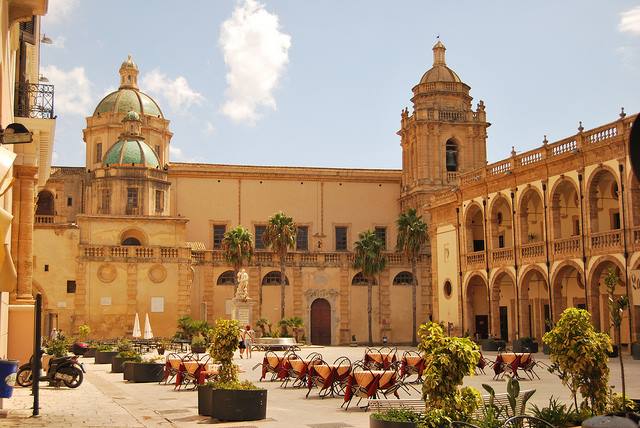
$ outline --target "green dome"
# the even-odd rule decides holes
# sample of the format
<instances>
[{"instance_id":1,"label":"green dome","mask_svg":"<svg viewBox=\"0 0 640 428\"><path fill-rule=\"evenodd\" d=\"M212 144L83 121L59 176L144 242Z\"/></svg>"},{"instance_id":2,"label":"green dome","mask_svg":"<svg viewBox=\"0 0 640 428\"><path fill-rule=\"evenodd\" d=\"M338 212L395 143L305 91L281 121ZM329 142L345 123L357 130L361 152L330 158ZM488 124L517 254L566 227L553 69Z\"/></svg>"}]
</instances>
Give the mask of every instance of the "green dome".
<instances>
[{"instance_id":1,"label":"green dome","mask_svg":"<svg viewBox=\"0 0 640 428\"><path fill-rule=\"evenodd\" d=\"M113 112L126 113L133 111L142 114L154 116L164 117L157 103L150 97L142 92L128 88L122 88L105 96L99 103L94 112L94 114Z\"/></svg>"},{"instance_id":2,"label":"green dome","mask_svg":"<svg viewBox=\"0 0 640 428\"><path fill-rule=\"evenodd\" d=\"M104 156L103 161L103 166L116 166L120 165L127 166L145 166L149 168L155 168L159 167L159 162L156 153L143 140L130 139L125 140L120 140L113 145Z\"/></svg>"},{"instance_id":3,"label":"green dome","mask_svg":"<svg viewBox=\"0 0 640 428\"><path fill-rule=\"evenodd\" d=\"M140 116L137 112L133 111L129 111L125 116L123 119L123 123L125 121L140 121Z\"/></svg>"}]
</instances>

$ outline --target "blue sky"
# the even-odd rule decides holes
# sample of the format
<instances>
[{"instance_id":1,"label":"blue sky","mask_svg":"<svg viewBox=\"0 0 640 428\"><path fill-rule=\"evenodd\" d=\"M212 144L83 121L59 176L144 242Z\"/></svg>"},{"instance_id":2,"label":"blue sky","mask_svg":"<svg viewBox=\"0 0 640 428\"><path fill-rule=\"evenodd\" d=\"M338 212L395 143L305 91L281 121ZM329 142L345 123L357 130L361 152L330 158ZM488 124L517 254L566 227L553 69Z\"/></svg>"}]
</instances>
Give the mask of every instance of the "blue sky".
<instances>
[{"instance_id":1,"label":"blue sky","mask_svg":"<svg viewBox=\"0 0 640 428\"><path fill-rule=\"evenodd\" d=\"M580 119L587 129L616 119L622 105L629 114L640 111L640 1L548 1L526 2L500 1L329 1L285 0L146 1L50 0L42 31L55 42L41 47L41 71L56 87L57 124L54 163L58 165L84 165L83 126L100 98L118 86L118 67L130 53L140 68L140 88L157 99L173 130L171 160L234 164L398 168L402 167L398 131L401 109L410 105L411 89L433 62L431 48L438 33L447 48L447 62L472 89L474 104L484 99L490 127L487 148L490 163L508 156L512 145L520 152L540 145L545 133L552 142L576 132Z\"/></svg>"}]
</instances>

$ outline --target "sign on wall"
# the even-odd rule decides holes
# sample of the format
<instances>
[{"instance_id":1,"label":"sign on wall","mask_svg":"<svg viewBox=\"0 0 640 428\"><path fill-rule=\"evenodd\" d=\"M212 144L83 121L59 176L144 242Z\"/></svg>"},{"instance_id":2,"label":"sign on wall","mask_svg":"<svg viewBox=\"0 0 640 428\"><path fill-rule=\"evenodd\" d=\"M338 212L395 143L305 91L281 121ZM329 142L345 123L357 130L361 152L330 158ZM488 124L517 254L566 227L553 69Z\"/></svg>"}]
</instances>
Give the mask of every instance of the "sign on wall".
<instances>
[{"instance_id":1,"label":"sign on wall","mask_svg":"<svg viewBox=\"0 0 640 428\"><path fill-rule=\"evenodd\" d=\"M151 297L151 312L154 313L160 313L164 312L164 297Z\"/></svg>"},{"instance_id":2,"label":"sign on wall","mask_svg":"<svg viewBox=\"0 0 640 428\"><path fill-rule=\"evenodd\" d=\"M110 296L100 297L100 302L101 306L111 306L112 302L112 298Z\"/></svg>"}]
</instances>

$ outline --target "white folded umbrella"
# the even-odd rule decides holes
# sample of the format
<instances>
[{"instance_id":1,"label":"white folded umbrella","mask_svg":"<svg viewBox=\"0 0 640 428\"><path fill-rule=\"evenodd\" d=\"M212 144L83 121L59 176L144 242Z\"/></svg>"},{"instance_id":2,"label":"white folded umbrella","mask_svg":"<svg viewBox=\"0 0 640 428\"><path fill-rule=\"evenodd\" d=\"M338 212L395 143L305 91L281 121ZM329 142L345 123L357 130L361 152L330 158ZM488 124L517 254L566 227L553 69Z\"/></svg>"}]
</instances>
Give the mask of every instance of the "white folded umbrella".
<instances>
[{"instance_id":1,"label":"white folded umbrella","mask_svg":"<svg viewBox=\"0 0 640 428\"><path fill-rule=\"evenodd\" d=\"M151 327L149 318L148 313L146 313L145 320L144 335L144 339L152 339L153 337L153 333Z\"/></svg>"},{"instance_id":2,"label":"white folded umbrella","mask_svg":"<svg viewBox=\"0 0 640 428\"><path fill-rule=\"evenodd\" d=\"M134 323L133 332L132 336L135 338L139 338L142 336L140 326L139 318L138 313L136 313Z\"/></svg>"}]
</instances>

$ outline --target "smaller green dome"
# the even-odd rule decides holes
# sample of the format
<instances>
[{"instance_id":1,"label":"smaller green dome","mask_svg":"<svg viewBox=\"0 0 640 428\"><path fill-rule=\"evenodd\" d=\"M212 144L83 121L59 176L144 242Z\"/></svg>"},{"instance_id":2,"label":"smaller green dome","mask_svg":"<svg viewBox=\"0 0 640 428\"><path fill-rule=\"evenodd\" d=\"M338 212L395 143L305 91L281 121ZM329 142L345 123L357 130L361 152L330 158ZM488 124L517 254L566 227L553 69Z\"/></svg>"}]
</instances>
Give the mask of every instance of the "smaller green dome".
<instances>
[{"instance_id":1,"label":"smaller green dome","mask_svg":"<svg viewBox=\"0 0 640 428\"><path fill-rule=\"evenodd\" d=\"M157 156L153 149L147 145L144 141L133 139L125 139L117 142L108 150L103 159L103 166L144 166L150 168L159 168L159 161Z\"/></svg>"},{"instance_id":2,"label":"smaller green dome","mask_svg":"<svg viewBox=\"0 0 640 428\"><path fill-rule=\"evenodd\" d=\"M140 121L140 115L136 112L132 110L133 111L129 111L125 116L122 121L124 122L127 121Z\"/></svg>"}]
</instances>

